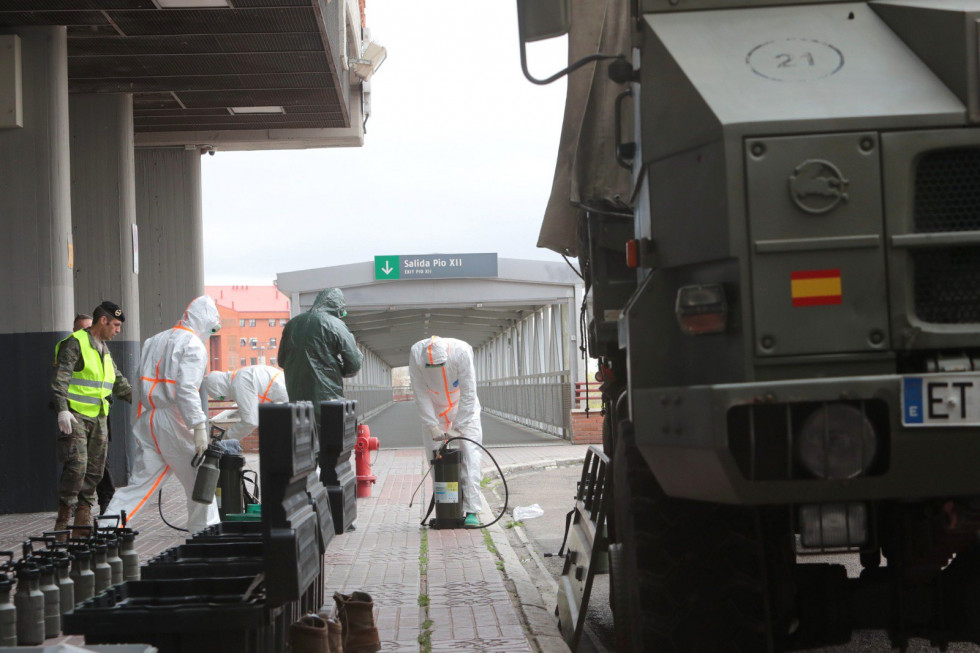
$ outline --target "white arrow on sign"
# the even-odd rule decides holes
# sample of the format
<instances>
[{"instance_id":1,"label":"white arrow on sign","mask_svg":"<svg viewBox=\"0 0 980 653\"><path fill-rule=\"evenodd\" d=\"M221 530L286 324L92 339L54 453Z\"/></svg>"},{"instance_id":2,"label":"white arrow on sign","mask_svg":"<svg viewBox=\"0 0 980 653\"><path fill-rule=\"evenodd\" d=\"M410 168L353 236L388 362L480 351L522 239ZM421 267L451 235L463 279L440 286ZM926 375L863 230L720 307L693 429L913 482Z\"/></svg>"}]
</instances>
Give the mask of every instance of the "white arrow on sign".
<instances>
[{"instance_id":1,"label":"white arrow on sign","mask_svg":"<svg viewBox=\"0 0 980 653\"><path fill-rule=\"evenodd\" d=\"M394 268L390 267L390 263L386 261L385 265L382 269L382 272L386 275L390 275L392 271L393 273Z\"/></svg>"}]
</instances>

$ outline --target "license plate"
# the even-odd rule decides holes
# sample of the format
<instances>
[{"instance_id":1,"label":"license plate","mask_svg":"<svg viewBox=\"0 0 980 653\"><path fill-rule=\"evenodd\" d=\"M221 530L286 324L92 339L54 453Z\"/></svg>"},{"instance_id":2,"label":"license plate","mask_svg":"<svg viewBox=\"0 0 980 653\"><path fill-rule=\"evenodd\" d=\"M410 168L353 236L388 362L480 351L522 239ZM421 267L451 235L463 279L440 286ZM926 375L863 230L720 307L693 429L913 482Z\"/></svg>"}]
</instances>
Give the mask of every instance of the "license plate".
<instances>
[{"instance_id":1,"label":"license plate","mask_svg":"<svg viewBox=\"0 0 980 653\"><path fill-rule=\"evenodd\" d=\"M903 425L911 427L922 426L980 426L980 374L937 374L903 378L902 391Z\"/></svg>"}]
</instances>

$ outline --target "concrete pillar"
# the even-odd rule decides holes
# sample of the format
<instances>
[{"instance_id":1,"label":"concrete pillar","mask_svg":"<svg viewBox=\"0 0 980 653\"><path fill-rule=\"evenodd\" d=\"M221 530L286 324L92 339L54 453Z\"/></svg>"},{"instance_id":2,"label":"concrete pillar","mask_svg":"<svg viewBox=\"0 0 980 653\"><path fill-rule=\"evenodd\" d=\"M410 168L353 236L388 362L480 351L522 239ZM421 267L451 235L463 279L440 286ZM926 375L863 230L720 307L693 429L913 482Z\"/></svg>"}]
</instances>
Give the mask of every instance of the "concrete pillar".
<instances>
[{"instance_id":1,"label":"concrete pillar","mask_svg":"<svg viewBox=\"0 0 980 653\"><path fill-rule=\"evenodd\" d=\"M175 324L191 300L204 293L203 250L203 218L200 155L198 151L172 148L138 148L136 152L136 211L140 237L140 267L139 284L141 340L145 339Z\"/></svg>"},{"instance_id":2,"label":"concrete pillar","mask_svg":"<svg viewBox=\"0 0 980 653\"><path fill-rule=\"evenodd\" d=\"M0 345L6 367L0 386L3 398L0 419L0 476L3 480L0 496L0 512L30 512L56 509L59 471L56 459L57 426L55 413L49 408L51 375L55 344L69 333L73 315L72 254L69 173L69 136L66 31L64 27L34 27L3 30L20 36L23 95L23 128L0 129L0 213L5 231L0 239L0 273L5 282L0 285Z\"/></svg>"},{"instance_id":3,"label":"concrete pillar","mask_svg":"<svg viewBox=\"0 0 980 653\"><path fill-rule=\"evenodd\" d=\"M126 320L119 335L109 343L111 353L123 373L134 386L137 402L139 389L140 305L137 273L136 210L132 94L83 94L70 97L71 188L72 224L75 260L74 273L74 306L76 312L91 313L94 307L106 299L118 303L126 313ZM136 408L118 400L110 410L110 438L108 469L116 486L125 485L128 479L128 445L134 442L130 436Z\"/></svg>"}]
</instances>

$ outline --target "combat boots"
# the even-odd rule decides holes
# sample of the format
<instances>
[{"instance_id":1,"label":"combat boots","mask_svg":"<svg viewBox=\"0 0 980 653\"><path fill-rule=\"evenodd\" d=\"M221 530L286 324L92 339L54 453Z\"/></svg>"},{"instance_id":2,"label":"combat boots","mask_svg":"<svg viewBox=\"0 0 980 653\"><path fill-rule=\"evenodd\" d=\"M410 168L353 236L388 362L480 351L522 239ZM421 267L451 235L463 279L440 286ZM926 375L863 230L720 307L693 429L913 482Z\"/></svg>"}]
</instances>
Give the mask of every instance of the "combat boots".
<instances>
[{"instance_id":1,"label":"combat boots","mask_svg":"<svg viewBox=\"0 0 980 653\"><path fill-rule=\"evenodd\" d=\"M337 614L342 627L343 647L344 653L375 653L381 649L379 634L374 622L373 611L373 601L370 595L361 591L355 591L349 595L345 595L338 592L334 594L334 599L337 605Z\"/></svg>"},{"instance_id":2,"label":"combat boots","mask_svg":"<svg viewBox=\"0 0 980 653\"><path fill-rule=\"evenodd\" d=\"M56 531L63 531L67 529L72 517L72 507L59 503L59 508L54 529ZM58 541L63 543L66 539L66 534L60 534L56 536Z\"/></svg>"},{"instance_id":3,"label":"combat boots","mask_svg":"<svg viewBox=\"0 0 980 653\"><path fill-rule=\"evenodd\" d=\"M74 526L92 526L91 506L80 503L75 507Z\"/></svg>"},{"instance_id":4,"label":"combat boots","mask_svg":"<svg viewBox=\"0 0 980 653\"><path fill-rule=\"evenodd\" d=\"M328 627L326 622L319 616L312 614L305 616L290 626L289 636L290 648L293 653L333 653L328 637Z\"/></svg>"},{"instance_id":5,"label":"combat boots","mask_svg":"<svg viewBox=\"0 0 980 653\"><path fill-rule=\"evenodd\" d=\"M334 618L327 619L329 645L331 653L344 653L342 626L338 620Z\"/></svg>"}]
</instances>

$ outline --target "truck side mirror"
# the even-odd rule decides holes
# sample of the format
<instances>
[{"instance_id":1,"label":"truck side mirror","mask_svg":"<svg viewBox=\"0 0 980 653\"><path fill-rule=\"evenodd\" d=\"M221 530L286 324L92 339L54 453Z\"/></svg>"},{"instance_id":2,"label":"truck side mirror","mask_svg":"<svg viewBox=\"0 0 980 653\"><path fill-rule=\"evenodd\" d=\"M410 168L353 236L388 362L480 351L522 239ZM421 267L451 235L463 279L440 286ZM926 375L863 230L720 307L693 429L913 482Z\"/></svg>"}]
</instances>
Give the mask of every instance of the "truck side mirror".
<instances>
[{"instance_id":1,"label":"truck side mirror","mask_svg":"<svg viewBox=\"0 0 980 653\"><path fill-rule=\"evenodd\" d=\"M517 0L519 33L522 49L526 43L562 36L568 33L571 27L571 9L569 0Z\"/></svg>"},{"instance_id":2,"label":"truck side mirror","mask_svg":"<svg viewBox=\"0 0 980 653\"><path fill-rule=\"evenodd\" d=\"M600 53L592 54L577 61L560 71L544 79L539 79L532 76L527 68L526 43L567 35L572 28L570 0L517 0L521 66L524 76L533 83L539 85L546 85L566 75L591 62L613 59L622 59L624 55L613 55Z\"/></svg>"}]
</instances>

